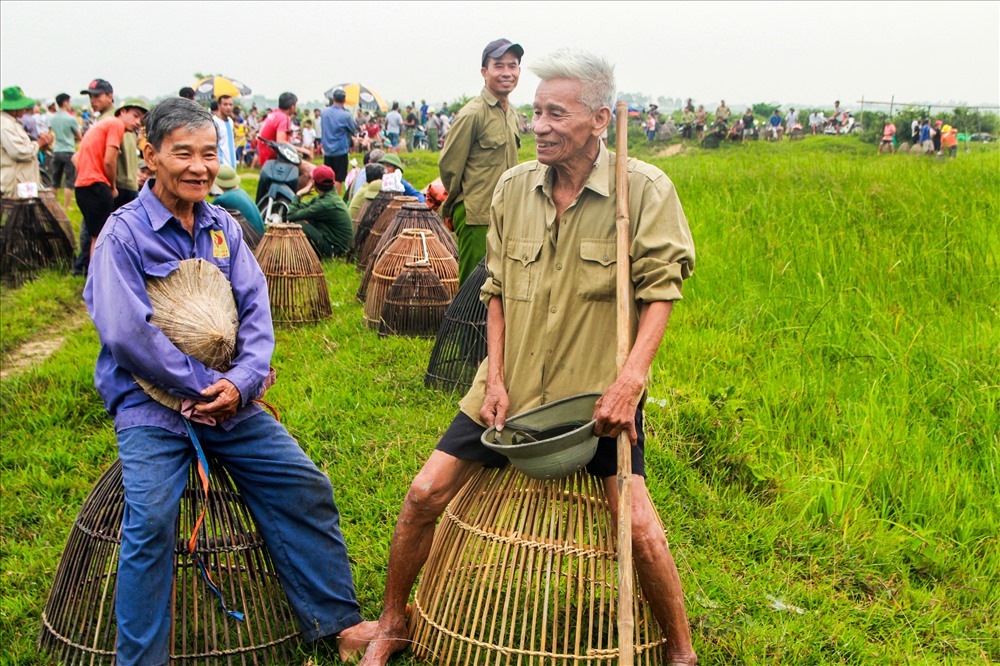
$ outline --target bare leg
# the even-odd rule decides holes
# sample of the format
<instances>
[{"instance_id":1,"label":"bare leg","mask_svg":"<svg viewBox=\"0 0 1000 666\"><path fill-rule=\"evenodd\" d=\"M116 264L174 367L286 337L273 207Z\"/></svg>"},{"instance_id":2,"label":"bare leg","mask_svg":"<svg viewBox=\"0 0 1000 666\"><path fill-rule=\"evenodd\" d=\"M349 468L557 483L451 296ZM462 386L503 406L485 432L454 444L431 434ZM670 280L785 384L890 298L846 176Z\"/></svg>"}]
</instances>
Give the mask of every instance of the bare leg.
<instances>
[{"instance_id":1,"label":"bare leg","mask_svg":"<svg viewBox=\"0 0 1000 666\"><path fill-rule=\"evenodd\" d=\"M667 639L669 664L692 666L698 662L692 646L689 623L684 604L684 597L680 579L664 533L647 491L644 478L638 475L632 475L632 535L634 564L644 596L648 601L655 617ZM610 508L617 530L618 504L618 491L615 477L607 477L603 481Z\"/></svg>"},{"instance_id":2,"label":"bare leg","mask_svg":"<svg viewBox=\"0 0 1000 666\"><path fill-rule=\"evenodd\" d=\"M406 603L418 575L428 557L437 520L447 505L478 467L478 463L463 461L440 451L434 451L412 483L402 506L391 543L383 610L379 623L379 632L370 644L359 666L384 666L391 655L406 649L408 645Z\"/></svg>"}]
</instances>

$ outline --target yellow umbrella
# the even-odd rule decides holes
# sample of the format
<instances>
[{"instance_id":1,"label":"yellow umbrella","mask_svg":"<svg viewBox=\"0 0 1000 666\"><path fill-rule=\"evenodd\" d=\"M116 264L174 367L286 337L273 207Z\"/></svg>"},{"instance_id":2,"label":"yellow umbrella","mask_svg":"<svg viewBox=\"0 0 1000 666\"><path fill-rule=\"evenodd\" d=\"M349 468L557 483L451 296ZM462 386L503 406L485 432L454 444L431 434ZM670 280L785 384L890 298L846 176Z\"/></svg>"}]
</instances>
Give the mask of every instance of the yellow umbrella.
<instances>
[{"instance_id":1,"label":"yellow umbrella","mask_svg":"<svg viewBox=\"0 0 1000 666\"><path fill-rule=\"evenodd\" d=\"M345 105L355 107L359 106L363 109L372 110L378 110L385 113L388 109L387 104L379 93L372 89L359 83L344 83L337 85L326 91L325 95L328 99L332 99L334 92L339 89L345 90L346 98Z\"/></svg>"},{"instance_id":2,"label":"yellow umbrella","mask_svg":"<svg viewBox=\"0 0 1000 666\"><path fill-rule=\"evenodd\" d=\"M232 97L237 97L252 93L251 89L240 81L222 76L211 76L200 79L194 86L197 101L211 101L217 99L223 95L228 95Z\"/></svg>"}]
</instances>

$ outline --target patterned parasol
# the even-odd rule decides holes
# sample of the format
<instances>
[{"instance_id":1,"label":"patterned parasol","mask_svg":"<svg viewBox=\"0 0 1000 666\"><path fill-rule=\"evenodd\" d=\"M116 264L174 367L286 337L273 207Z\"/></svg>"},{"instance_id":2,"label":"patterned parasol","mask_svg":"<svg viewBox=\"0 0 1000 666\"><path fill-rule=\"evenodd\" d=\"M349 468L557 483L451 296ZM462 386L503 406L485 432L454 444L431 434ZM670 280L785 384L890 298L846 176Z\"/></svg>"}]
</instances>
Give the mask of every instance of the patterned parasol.
<instances>
[{"instance_id":1,"label":"patterned parasol","mask_svg":"<svg viewBox=\"0 0 1000 666\"><path fill-rule=\"evenodd\" d=\"M239 81L222 76L209 76L198 81L194 86L197 101L211 101L217 99L223 95L228 95L232 97L238 97L242 95L248 95L253 91L247 86Z\"/></svg>"},{"instance_id":2,"label":"patterned parasol","mask_svg":"<svg viewBox=\"0 0 1000 666\"><path fill-rule=\"evenodd\" d=\"M332 99L334 92L338 89L343 89L346 94L346 98L345 105L355 107L359 105L362 109L385 112L388 110L388 105L380 94L374 90L360 83L343 83L334 86L324 93L327 99Z\"/></svg>"}]
</instances>

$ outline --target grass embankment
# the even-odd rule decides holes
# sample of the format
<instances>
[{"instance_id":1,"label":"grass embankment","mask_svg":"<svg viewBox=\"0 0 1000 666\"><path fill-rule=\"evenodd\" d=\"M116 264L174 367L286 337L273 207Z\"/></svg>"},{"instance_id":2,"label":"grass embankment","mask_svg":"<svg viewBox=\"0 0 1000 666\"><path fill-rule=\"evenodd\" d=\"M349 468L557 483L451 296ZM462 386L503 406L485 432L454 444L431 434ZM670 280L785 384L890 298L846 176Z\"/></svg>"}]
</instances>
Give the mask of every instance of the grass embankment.
<instances>
[{"instance_id":1,"label":"grass embankment","mask_svg":"<svg viewBox=\"0 0 1000 666\"><path fill-rule=\"evenodd\" d=\"M983 663L1000 660L999 460L1000 456L1000 331L998 327L1000 172L996 149L961 154L954 164L902 155L878 157L854 140L822 137L795 144L735 146L659 160L643 145L633 152L662 166L677 185L697 243L698 261L656 360L648 410L650 485L683 577L697 649L704 664ZM334 309L331 321L277 332L278 383L269 394L290 430L333 480L365 616L378 615L392 525L406 488L453 414L456 397L422 388L431 341L379 338L362 325L354 268L338 260L325 263ZM41 611L74 515L99 474L115 458L114 436L91 382L97 335L86 325L46 362L3 383L0 645L4 664L42 664L33 647ZM3 297L2 336L32 336L25 310L47 295L79 293L80 280L50 275ZM433 177L433 154L404 154L408 179L419 188ZM334 663L327 652L302 651L319 664Z\"/></svg>"}]
</instances>

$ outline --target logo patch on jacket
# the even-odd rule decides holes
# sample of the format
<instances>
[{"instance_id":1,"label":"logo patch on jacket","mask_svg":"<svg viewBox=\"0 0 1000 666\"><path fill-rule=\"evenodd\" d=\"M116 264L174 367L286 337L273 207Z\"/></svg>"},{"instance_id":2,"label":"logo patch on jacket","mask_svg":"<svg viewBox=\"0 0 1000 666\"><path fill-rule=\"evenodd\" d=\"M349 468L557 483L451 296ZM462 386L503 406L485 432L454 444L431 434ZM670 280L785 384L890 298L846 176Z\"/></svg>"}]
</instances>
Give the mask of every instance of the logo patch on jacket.
<instances>
[{"instance_id":1,"label":"logo patch on jacket","mask_svg":"<svg viewBox=\"0 0 1000 666\"><path fill-rule=\"evenodd\" d=\"M213 258L228 258L230 254L227 242L222 230L210 230L213 247Z\"/></svg>"}]
</instances>

